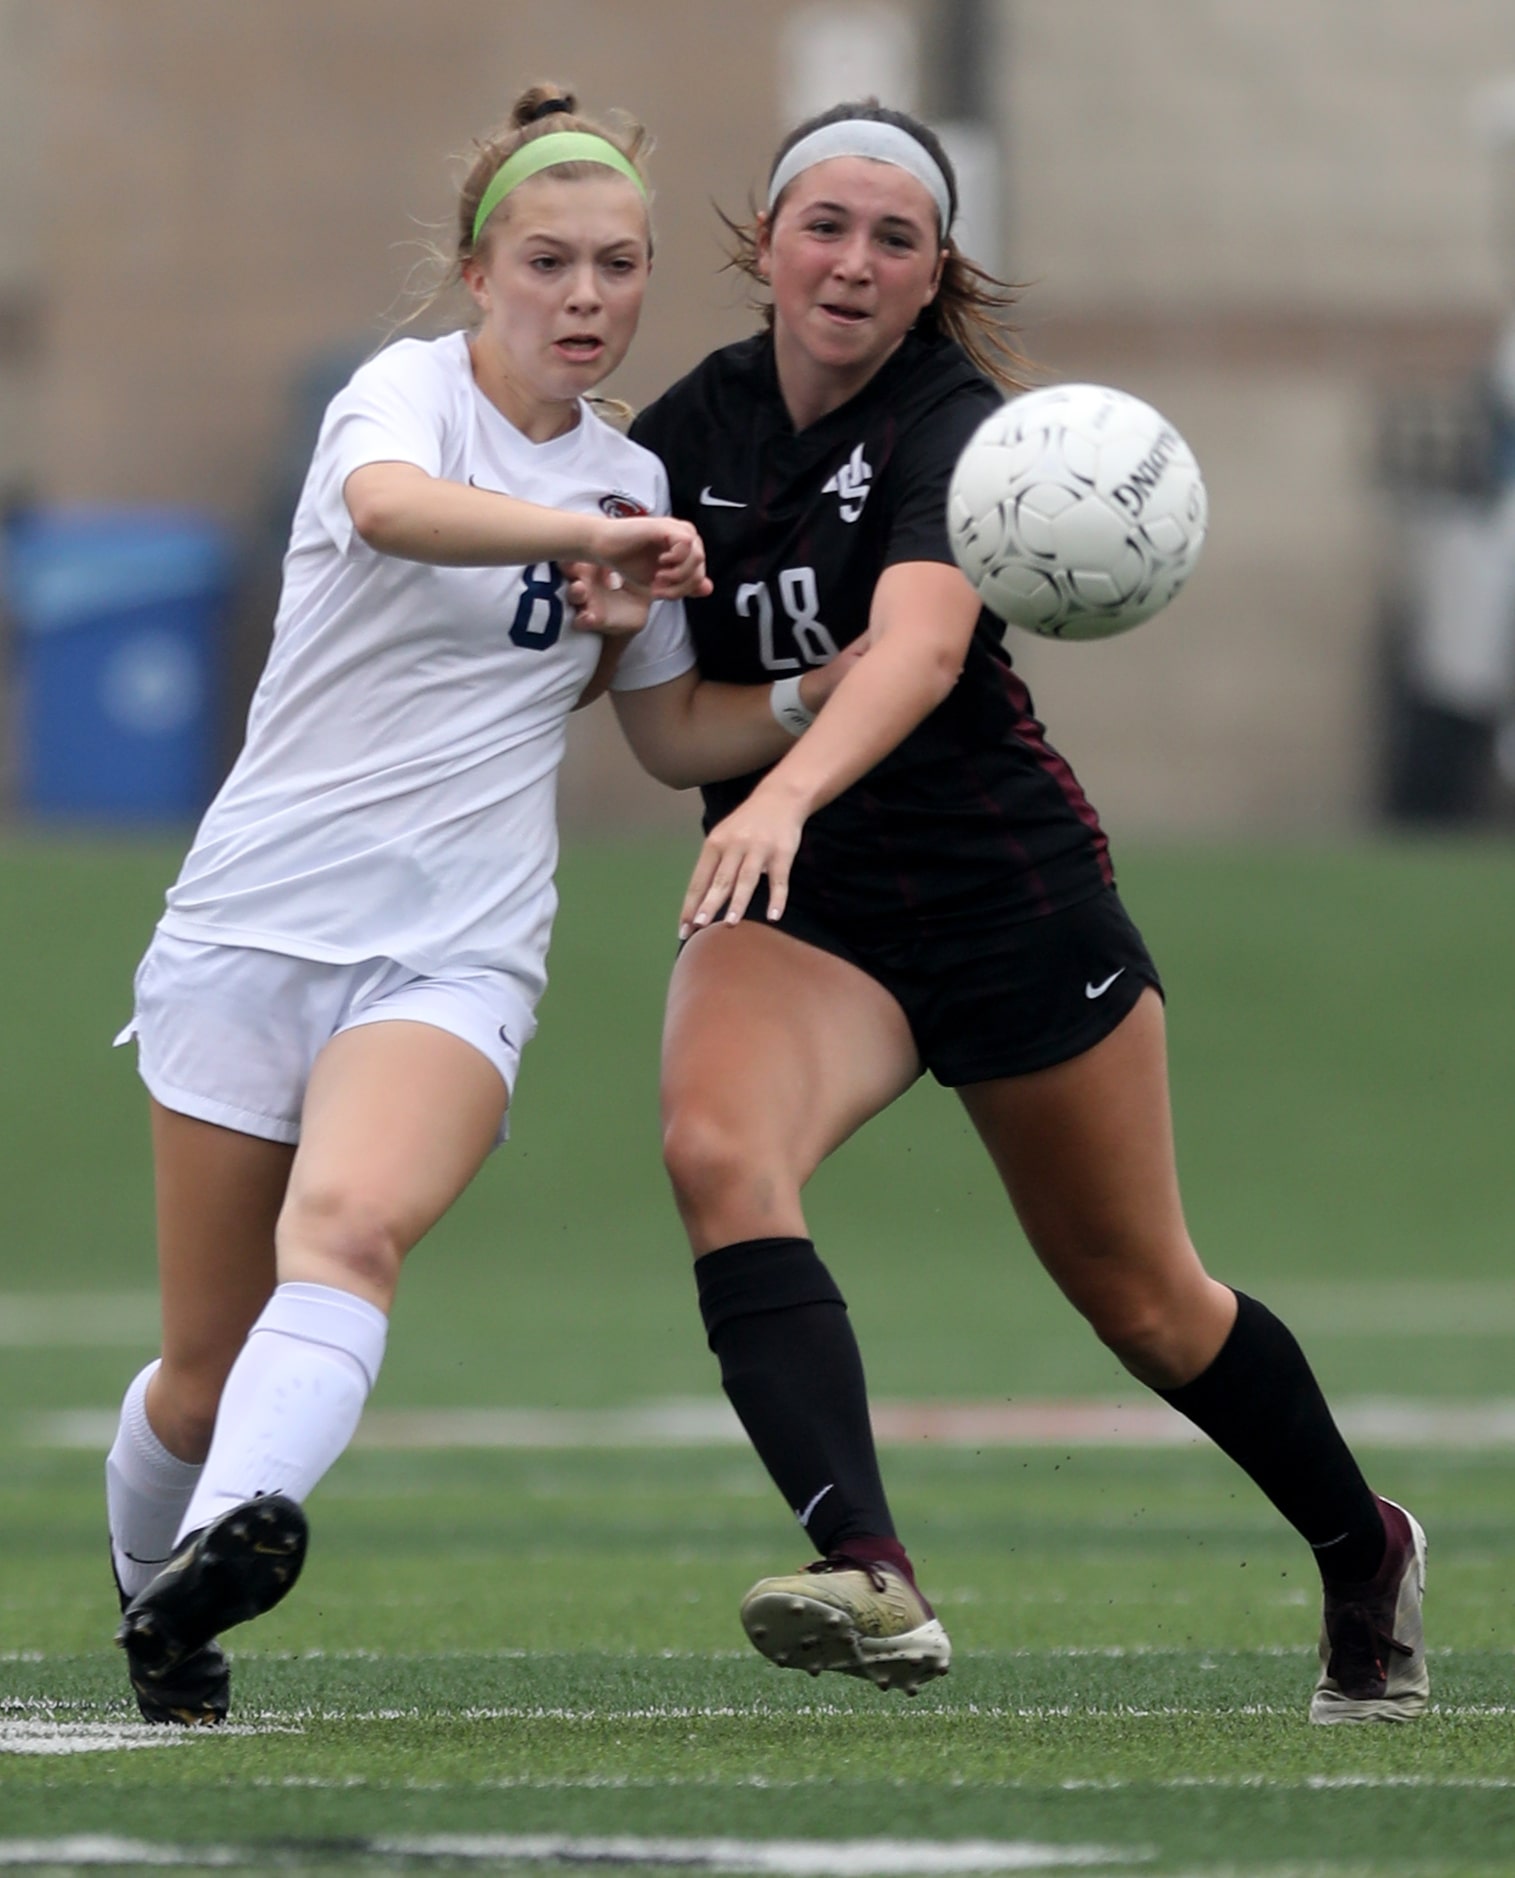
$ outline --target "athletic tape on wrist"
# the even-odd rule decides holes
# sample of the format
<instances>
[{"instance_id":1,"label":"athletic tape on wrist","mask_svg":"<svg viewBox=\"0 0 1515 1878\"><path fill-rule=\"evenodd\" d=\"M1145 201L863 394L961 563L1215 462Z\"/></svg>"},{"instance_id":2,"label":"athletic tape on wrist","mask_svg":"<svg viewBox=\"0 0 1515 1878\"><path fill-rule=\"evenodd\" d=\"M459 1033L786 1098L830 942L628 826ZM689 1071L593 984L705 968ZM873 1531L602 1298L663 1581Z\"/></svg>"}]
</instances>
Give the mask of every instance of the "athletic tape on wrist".
<instances>
[{"instance_id":1,"label":"athletic tape on wrist","mask_svg":"<svg viewBox=\"0 0 1515 1878\"><path fill-rule=\"evenodd\" d=\"M769 697L771 711L778 724L792 736L798 737L815 722L815 715L804 703L800 695L801 678L792 676L775 681L771 687Z\"/></svg>"}]
</instances>

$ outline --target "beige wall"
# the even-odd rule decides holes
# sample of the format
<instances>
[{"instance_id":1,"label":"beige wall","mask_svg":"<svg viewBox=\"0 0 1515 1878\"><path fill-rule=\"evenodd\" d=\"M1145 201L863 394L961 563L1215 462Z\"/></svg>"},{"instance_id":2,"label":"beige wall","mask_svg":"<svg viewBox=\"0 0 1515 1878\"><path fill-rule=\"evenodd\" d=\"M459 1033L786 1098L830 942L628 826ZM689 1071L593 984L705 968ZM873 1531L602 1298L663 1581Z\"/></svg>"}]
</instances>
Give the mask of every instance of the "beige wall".
<instances>
[{"instance_id":1,"label":"beige wall","mask_svg":"<svg viewBox=\"0 0 1515 1878\"><path fill-rule=\"evenodd\" d=\"M1365 466L1375 400L1386 383L1463 370L1481 358L1503 308L1488 166L1468 133L1470 96L1481 81L1515 69L1515 14L1499 0L1152 0L1000 0L986 49L1005 151L1004 254L1025 292L1026 343L1046 374L1117 381L1159 403L1196 445L1212 489L1213 533L1201 570L1171 612L1126 641L1080 648L1018 644L1050 727L1117 828L1286 829L1351 823L1367 804L1376 512ZM0 117L0 270L45 283L40 352L24 374L38 417L24 449L49 499L191 500L247 521L268 484L289 419L292 375L322 350L377 343L430 225L446 222L453 201L449 154L502 115L520 84L545 73L571 78L588 106L635 105L657 131L658 266L638 348L618 387L635 401L748 324L720 261L711 198L738 206L761 177L779 121L783 28L800 5L699 0L316 0L0 0L0 99L27 107ZM688 819L689 806L636 779L598 711L576 727L564 801L578 820ZM923 0L903 10L927 45L935 10Z\"/></svg>"},{"instance_id":2,"label":"beige wall","mask_svg":"<svg viewBox=\"0 0 1515 1878\"><path fill-rule=\"evenodd\" d=\"M1482 359L1500 317L1506 268L1496 251L1490 165L1470 134L1474 90L1515 67L1515 15L1502 0L1332 0L1152 0L1134 7L1089 0L1018 0L997 95L1008 146L1010 265L1024 281L1028 347L1053 375L1117 381L1160 405L1188 436L1207 471L1213 523L1202 566L1171 611L1127 640L1094 647L1028 646L1021 659L1049 724L1114 826L1207 831L1341 827L1365 814L1371 799L1378 514L1369 474L1374 411L1385 387L1464 371Z\"/></svg>"},{"instance_id":3,"label":"beige wall","mask_svg":"<svg viewBox=\"0 0 1515 1878\"><path fill-rule=\"evenodd\" d=\"M322 348L377 343L433 228L449 221L455 197L451 155L504 117L517 90L542 75L573 81L587 109L631 104L657 128L658 266L635 364L624 375L628 396L641 396L684 368L707 335L739 331L711 277L719 260L708 196L740 204L773 127L772 20L783 8L645 0L634 15L609 0L502 5L495 0L46 0L50 198L45 271L54 285L42 379L49 418L40 456L43 491L72 498L204 500L234 516L250 508L279 437L292 372Z\"/></svg>"},{"instance_id":4,"label":"beige wall","mask_svg":"<svg viewBox=\"0 0 1515 1878\"><path fill-rule=\"evenodd\" d=\"M1515 11L1499 0L1147 0L1135 6L1101 0L1021 0L1012 9L1011 58L999 88L1015 166L1013 211L1017 255L1033 268L1047 306L1071 310L1228 308L1295 316L1310 308L1372 314L1488 306L1496 284L1489 250L1487 180L1470 141L1470 95L1477 83L1515 66Z\"/></svg>"},{"instance_id":5,"label":"beige wall","mask_svg":"<svg viewBox=\"0 0 1515 1878\"><path fill-rule=\"evenodd\" d=\"M40 234L42 207L37 186L42 112L32 76L38 57L38 16L25 0L0 0L0 495L17 494L34 471L37 434L33 396L41 273Z\"/></svg>"}]
</instances>

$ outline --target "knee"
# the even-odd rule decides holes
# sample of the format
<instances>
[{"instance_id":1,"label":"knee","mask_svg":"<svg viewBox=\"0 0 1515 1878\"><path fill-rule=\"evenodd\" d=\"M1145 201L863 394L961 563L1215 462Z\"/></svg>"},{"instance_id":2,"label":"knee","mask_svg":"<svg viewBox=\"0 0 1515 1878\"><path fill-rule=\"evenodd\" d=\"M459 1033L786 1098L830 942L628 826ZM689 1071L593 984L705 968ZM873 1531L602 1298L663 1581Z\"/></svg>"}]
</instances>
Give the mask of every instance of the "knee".
<instances>
[{"instance_id":1,"label":"knee","mask_svg":"<svg viewBox=\"0 0 1515 1878\"><path fill-rule=\"evenodd\" d=\"M764 1212L770 1209L781 1184L749 1128L722 1116L686 1109L676 1110L664 1121L663 1158L680 1209L687 1215L734 1208Z\"/></svg>"},{"instance_id":2,"label":"knee","mask_svg":"<svg viewBox=\"0 0 1515 1878\"><path fill-rule=\"evenodd\" d=\"M1212 1361L1234 1317L1234 1303L1228 1290L1205 1278L1199 1285L1180 1289L1150 1281L1106 1287L1098 1298L1081 1307L1096 1335L1138 1380L1157 1390L1175 1389L1192 1380Z\"/></svg>"},{"instance_id":3,"label":"knee","mask_svg":"<svg viewBox=\"0 0 1515 1878\"><path fill-rule=\"evenodd\" d=\"M1166 1303L1151 1295L1137 1293L1104 1298L1086 1308L1084 1313L1098 1339L1138 1378L1164 1387L1171 1364L1170 1348L1174 1332L1172 1314Z\"/></svg>"},{"instance_id":4,"label":"knee","mask_svg":"<svg viewBox=\"0 0 1515 1878\"><path fill-rule=\"evenodd\" d=\"M280 1280L331 1284L386 1303L393 1296L406 1247L394 1225L371 1203L344 1186L312 1186L290 1194L277 1224L276 1239Z\"/></svg>"}]
</instances>

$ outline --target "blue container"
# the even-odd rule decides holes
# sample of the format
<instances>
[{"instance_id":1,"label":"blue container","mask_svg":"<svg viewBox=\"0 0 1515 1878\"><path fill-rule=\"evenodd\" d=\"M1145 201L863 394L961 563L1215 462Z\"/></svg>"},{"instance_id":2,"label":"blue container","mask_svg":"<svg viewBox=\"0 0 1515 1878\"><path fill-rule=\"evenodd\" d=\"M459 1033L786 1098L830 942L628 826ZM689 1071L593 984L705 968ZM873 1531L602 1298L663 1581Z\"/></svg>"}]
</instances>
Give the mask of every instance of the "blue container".
<instances>
[{"instance_id":1,"label":"blue container","mask_svg":"<svg viewBox=\"0 0 1515 1878\"><path fill-rule=\"evenodd\" d=\"M15 627L20 724L19 806L38 815L121 823L181 821L199 814L219 781L217 755L222 656L233 578L233 550L226 529L203 516L174 510L79 510L23 512L6 530L4 575L7 605Z\"/></svg>"}]
</instances>

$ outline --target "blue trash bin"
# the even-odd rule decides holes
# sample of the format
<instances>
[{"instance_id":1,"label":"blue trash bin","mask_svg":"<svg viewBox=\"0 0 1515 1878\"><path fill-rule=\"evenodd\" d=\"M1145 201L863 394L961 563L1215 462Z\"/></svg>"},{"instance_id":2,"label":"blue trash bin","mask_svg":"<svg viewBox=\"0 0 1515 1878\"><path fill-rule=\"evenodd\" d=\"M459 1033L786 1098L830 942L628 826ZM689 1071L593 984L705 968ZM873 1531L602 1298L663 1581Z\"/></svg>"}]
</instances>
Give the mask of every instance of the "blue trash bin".
<instances>
[{"instance_id":1,"label":"blue trash bin","mask_svg":"<svg viewBox=\"0 0 1515 1878\"><path fill-rule=\"evenodd\" d=\"M41 816L124 823L184 821L203 810L218 781L217 744L223 649L235 567L231 539L221 524L198 514L167 510L61 509L20 514L5 530L5 590L15 630L20 742L18 792L21 809Z\"/></svg>"}]
</instances>

